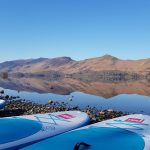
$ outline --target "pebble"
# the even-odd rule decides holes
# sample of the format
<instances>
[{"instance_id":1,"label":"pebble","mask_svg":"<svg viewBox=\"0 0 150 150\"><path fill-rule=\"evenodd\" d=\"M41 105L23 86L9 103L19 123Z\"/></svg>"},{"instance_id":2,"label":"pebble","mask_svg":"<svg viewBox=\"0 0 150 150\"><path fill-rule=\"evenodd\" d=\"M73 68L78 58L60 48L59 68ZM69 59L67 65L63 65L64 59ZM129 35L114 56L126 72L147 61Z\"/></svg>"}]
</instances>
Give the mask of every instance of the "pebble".
<instances>
[{"instance_id":1,"label":"pebble","mask_svg":"<svg viewBox=\"0 0 150 150\"><path fill-rule=\"evenodd\" d=\"M113 112L113 109L109 109L106 111L110 112Z\"/></svg>"},{"instance_id":2,"label":"pebble","mask_svg":"<svg viewBox=\"0 0 150 150\"><path fill-rule=\"evenodd\" d=\"M103 110L98 110L97 108L88 106L87 107L82 109L78 106L74 106L72 107L68 104L64 102L57 102L50 100L49 100L47 104L40 104L34 103L28 100L22 99L18 99L16 100L17 97L12 97L8 95L4 96L1 95L0 98L6 100L6 105L4 109L0 110L0 117L18 116L21 115L30 115L40 113L48 113L62 111L77 110L85 112L88 114L91 120L91 123L94 123L99 122L104 120L122 116L127 114L124 113L119 111L114 111L113 109Z\"/></svg>"}]
</instances>

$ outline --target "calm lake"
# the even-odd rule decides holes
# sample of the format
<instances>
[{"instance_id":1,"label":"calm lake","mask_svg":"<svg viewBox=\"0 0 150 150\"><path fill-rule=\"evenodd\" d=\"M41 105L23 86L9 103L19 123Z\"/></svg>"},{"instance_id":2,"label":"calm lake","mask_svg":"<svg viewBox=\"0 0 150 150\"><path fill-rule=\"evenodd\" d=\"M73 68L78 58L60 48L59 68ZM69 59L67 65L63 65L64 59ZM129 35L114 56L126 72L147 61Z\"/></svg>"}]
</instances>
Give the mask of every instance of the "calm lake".
<instances>
[{"instance_id":1,"label":"calm lake","mask_svg":"<svg viewBox=\"0 0 150 150\"><path fill-rule=\"evenodd\" d=\"M20 79L15 78L11 79L6 80L0 79L0 90L4 89L6 95L16 96L20 96L20 98L30 100L39 103L46 104L49 100L58 101L62 101L68 103L72 106L78 106L83 108L89 105L90 106L95 107L99 109L112 109L121 111L125 112L136 113L150 114L150 82L143 80L139 81L123 82L88 82L88 83L76 80L70 79L65 79L58 81L51 81L39 79L31 78L22 78Z\"/></svg>"}]
</instances>

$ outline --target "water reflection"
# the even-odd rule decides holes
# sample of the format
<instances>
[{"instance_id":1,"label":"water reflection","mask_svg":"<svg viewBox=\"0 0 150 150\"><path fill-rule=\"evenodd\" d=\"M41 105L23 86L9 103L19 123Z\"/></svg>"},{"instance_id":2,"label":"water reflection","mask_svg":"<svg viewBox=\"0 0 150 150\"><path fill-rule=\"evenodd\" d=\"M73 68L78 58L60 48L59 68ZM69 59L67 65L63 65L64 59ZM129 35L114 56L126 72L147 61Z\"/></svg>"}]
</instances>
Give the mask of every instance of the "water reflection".
<instances>
[{"instance_id":1,"label":"water reflection","mask_svg":"<svg viewBox=\"0 0 150 150\"><path fill-rule=\"evenodd\" d=\"M63 95L68 95L74 92L80 92L92 95L103 97L107 99L121 94L135 94L147 96L150 96L150 82L143 80L123 82L95 82L97 81L91 82L84 82L77 80L66 78L61 80L55 81L51 81L35 78L10 78L6 80L0 78L0 87L7 89L15 90L19 92L20 91L34 92L41 93L51 93Z\"/></svg>"},{"instance_id":2,"label":"water reflection","mask_svg":"<svg viewBox=\"0 0 150 150\"><path fill-rule=\"evenodd\" d=\"M83 108L88 105L92 107L96 107L99 109L109 109L109 108L126 112L135 113L139 113L150 114L150 82L143 80L139 81L123 82L102 82L98 81L90 82L83 82L78 80L68 79L67 78L62 80L53 81L34 78L13 78L5 80L0 79L0 90L4 89L6 94L14 96L19 96L23 99L31 100L35 102L42 103L46 103L50 100L57 101L62 101L74 106L78 106ZM69 99L72 98L72 100Z\"/></svg>"}]
</instances>

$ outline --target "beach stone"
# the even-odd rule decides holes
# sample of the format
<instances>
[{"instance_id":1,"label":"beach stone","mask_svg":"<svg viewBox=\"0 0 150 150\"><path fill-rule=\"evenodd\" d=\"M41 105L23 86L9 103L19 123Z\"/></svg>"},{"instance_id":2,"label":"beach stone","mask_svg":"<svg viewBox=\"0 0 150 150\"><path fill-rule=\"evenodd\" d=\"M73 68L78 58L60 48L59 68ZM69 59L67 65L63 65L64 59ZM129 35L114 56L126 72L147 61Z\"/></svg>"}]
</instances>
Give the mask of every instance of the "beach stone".
<instances>
[{"instance_id":1,"label":"beach stone","mask_svg":"<svg viewBox=\"0 0 150 150\"><path fill-rule=\"evenodd\" d=\"M54 102L51 100L49 100L48 103L51 104Z\"/></svg>"},{"instance_id":2,"label":"beach stone","mask_svg":"<svg viewBox=\"0 0 150 150\"><path fill-rule=\"evenodd\" d=\"M100 115L104 115L106 113L102 111L99 112Z\"/></svg>"},{"instance_id":3,"label":"beach stone","mask_svg":"<svg viewBox=\"0 0 150 150\"><path fill-rule=\"evenodd\" d=\"M70 104L60 101L55 101L49 100L47 104L41 104L35 103L29 100L21 99L21 98L14 100L15 99L11 99L15 97L16 96L12 97L8 95L4 96L1 95L1 99L7 100L6 103L6 107L2 110L0 112L0 117L18 116L21 115L30 115L40 113L46 113L62 111L67 111L78 110L87 113L91 119L91 123L94 123L108 119L109 119L125 115L127 114L120 111L115 111L112 109L104 110L100 110L94 107L88 106L84 108L80 108L79 106L71 106Z\"/></svg>"},{"instance_id":4,"label":"beach stone","mask_svg":"<svg viewBox=\"0 0 150 150\"><path fill-rule=\"evenodd\" d=\"M106 111L110 112L113 112L113 109L109 109Z\"/></svg>"}]
</instances>

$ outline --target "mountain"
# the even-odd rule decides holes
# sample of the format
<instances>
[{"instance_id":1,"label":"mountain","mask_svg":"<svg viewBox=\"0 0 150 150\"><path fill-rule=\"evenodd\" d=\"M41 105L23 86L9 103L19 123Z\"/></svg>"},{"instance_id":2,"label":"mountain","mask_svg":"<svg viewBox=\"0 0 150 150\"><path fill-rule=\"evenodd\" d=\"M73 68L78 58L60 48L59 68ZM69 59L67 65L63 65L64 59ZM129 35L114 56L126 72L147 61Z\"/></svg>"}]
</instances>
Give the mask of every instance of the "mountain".
<instances>
[{"instance_id":1,"label":"mountain","mask_svg":"<svg viewBox=\"0 0 150 150\"><path fill-rule=\"evenodd\" d=\"M115 57L108 55L104 55L106 56L95 58L89 59L77 62L74 62L70 64L66 64L65 66L62 66L62 71L65 70L70 73L81 72L87 70L96 71L94 72L107 71L117 71L128 72L132 72L142 74L148 74L150 71L150 59L134 60L121 60Z\"/></svg>"},{"instance_id":2,"label":"mountain","mask_svg":"<svg viewBox=\"0 0 150 150\"><path fill-rule=\"evenodd\" d=\"M0 64L0 72L19 72L26 73L41 72L45 71L58 70L58 68L62 66L67 64L68 63L74 62L75 61L68 57L60 57L56 58L51 58L53 59L43 58L34 59L20 60L8 61L1 63Z\"/></svg>"},{"instance_id":3,"label":"mountain","mask_svg":"<svg viewBox=\"0 0 150 150\"><path fill-rule=\"evenodd\" d=\"M0 72L7 72L11 74L16 73L31 74L35 74L40 73L40 74L56 72L62 73L68 77L79 78L83 76L88 78L96 76L95 78L97 78L97 76L102 76L100 77L106 76L110 77L111 76L121 76L121 78L125 76L130 78L130 76L136 76L138 79L138 75L141 76L150 76L150 59L132 60L122 60L117 58L110 55L103 55L105 56L94 58L88 59L80 61L75 61L68 57L62 57L50 59L46 58L31 59L25 60L8 61L6 62L0 63Z\"/></svg>"}]
</instances>

